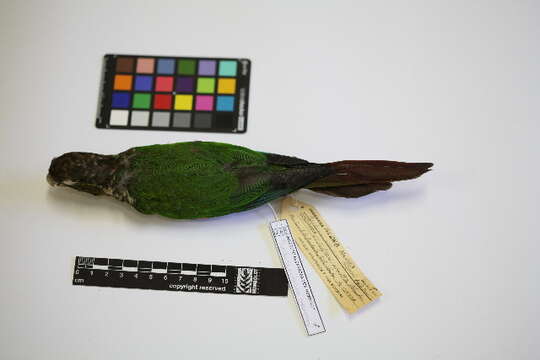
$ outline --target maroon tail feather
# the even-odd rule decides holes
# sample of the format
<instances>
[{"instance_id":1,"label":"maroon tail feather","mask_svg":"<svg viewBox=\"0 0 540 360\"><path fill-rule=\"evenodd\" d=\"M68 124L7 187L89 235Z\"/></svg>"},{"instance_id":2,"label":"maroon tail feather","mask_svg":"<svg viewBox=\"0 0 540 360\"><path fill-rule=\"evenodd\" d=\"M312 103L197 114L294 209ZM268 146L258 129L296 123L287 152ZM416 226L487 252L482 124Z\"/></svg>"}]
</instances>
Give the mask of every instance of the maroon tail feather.
<instances>
[{"instance_id":1,"label":"maroon tail feather","mask_svg":"<svg viewBox=\"0 0 540 360\"><path fill-rule=\"evenodd\" d=\"M336 187L330 187L310 188L310 190L328 195L337 197L352 198L356 198L370 194L377 191L386 190L390 189L393 185L390 183L374 183L372 184L367 184L355 185Z\"/></svg>"},{"instance_id":2,"label":"maroon tail feather","mask_svg":"<svg viewBox=\"0 0 540 360\"><path fill-rule=\"evenodd\" d=\"M413 179L418 177L430 170L433 165L432 163L409 163L392 161L370 160L347 160L336 162L326 164L334 170L334 174L318 180L306 187L312 190L334 196L345 197L358 197L366 195L376 191L390 189L392 181L397 181Z\"/></svg>"}]
</instances>

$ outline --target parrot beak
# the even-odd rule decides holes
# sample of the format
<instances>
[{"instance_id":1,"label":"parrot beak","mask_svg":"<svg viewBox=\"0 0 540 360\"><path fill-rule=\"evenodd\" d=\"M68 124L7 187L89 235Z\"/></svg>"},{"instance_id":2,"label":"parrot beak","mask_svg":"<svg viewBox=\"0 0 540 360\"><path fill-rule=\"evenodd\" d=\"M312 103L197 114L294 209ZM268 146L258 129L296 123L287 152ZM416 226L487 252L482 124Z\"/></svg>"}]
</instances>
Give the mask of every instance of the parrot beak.
<instances>
[{"instance_id":1,"label":"parrot beak","mask_svg":"<svg viewBox=\"0 0 540 360\"><path fill-rule=\"evenodd\" d=\"M47 182L52 186L58 186L59 184L60 183L56 182L50 174L47 174Z\"/></svg>"}]
</instances>

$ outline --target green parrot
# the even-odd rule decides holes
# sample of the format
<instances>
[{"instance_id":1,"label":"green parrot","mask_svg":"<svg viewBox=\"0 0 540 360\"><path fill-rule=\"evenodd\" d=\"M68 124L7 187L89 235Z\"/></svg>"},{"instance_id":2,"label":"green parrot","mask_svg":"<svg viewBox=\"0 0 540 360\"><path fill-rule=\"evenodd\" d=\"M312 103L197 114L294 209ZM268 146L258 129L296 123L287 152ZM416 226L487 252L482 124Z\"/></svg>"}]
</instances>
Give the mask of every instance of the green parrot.
<instances>
[{"instance_id":1,"label":"green parrot","mask_svg":"<svg viewBox=\"0 0 540 360\"><path fill-rule=\"evenodd\" d=\"M65 186L96 195L107 195L128 203L141 213L156 214L177 219L209 218L252 209L303 188L337 197L356 198L381 190L390 189L392 181L413 179L430 170L432 163L409 163L390 161L353 160L319 164L293 157L256 151L243 147L222 143L199 141L135 147L114 156L80 152L70 152L52 160L47 179L52 186Z\"/></svg>"}]
</instances>

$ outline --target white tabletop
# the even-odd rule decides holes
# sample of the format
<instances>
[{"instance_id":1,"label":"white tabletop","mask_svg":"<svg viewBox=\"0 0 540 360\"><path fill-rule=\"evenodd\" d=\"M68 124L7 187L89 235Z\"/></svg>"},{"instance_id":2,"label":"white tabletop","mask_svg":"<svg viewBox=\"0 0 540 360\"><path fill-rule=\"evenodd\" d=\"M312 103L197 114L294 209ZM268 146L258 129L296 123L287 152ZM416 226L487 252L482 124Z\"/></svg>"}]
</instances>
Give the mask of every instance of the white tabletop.
<instances>
[{"instance_id":1,"label":"white tabletop","mask_svg":"<svg viewBox=\"0 0 540 360\"><path fill-rule=\"evenodd\" d=\"M2 2L0 9L1 68L0 195L1 222L0 357L5 359L208 358L263 358L333 359L337 356L364 359L539 359L540 303L539 231L536 226L539 212L540 49L538 41L540 8L532 2L498 1L471 2L439 1L345 2L283 1L263 2L231 1L92 1ZM192 140L221 141L322 162L349 159L380 159L435 162L434 171L417 180L396 184L390 191L352 200L333 198L301 190L296 197L317 207L365 273L385 295L353 316L342 310L310 266L306 268L328 332L307 338L293 297L240 296L71 286L74 256L78 255L275 267L281 266L267 226L274 216L268 207L226 217L199 221L175 221L157 216L145 216L116 201L69 190L49 188L45 178L51 158L70 151L117 153L134 146ZM244 135L187 132L98 130L94 127L102 55L108 53L182 56L245 57L253 60L248 132Z\"/></svg>"}]
</instances>

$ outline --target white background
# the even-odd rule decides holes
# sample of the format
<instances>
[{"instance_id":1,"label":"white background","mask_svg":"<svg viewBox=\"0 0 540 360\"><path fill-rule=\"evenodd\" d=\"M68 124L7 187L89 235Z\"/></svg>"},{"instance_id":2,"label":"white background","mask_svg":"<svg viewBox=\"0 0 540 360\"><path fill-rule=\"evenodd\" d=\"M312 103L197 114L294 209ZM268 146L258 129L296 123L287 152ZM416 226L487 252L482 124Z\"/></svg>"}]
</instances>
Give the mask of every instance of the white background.
<instances>
[{"instance_id":1,"label":"white background","mask_svg":"<svg viewBox=\"0 0 540 360\"><path fill-rule=\"evenodd\" d=\"M539 274L539 203L540 5L534 1L396 1L390 2L228 1L42 1L2 1L0 12L1 61L0 66L1 131L0 224L0 357L7 359L204 358L263 358L334 359L338 356L360 359L536 359L540 357ZM308 271L328 333L307 338L293 299L81 287L71 286L73 257L79 255L260 266L281 266L267 227L272 217L269 207L216 219L197 221L175 221L157 216L144 216L113 200L48 186L45 177L51 158L70 151L116 153L134 146L192 140L222 141L322 162L346 159L382 159L435 162L434 171L413 182L399 183L390 191L355 200L337 199L302 191L296 197L317 206L360 266L385 296L354 315L345 314L310 267ZM248 133L242 135L179 132L98 130L94 126L101 62L104 53L186 56L246 57L253 61Z\"/></svg>"}]
</instances>

